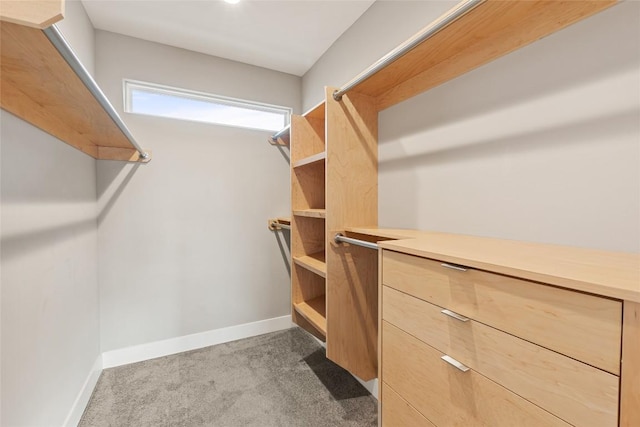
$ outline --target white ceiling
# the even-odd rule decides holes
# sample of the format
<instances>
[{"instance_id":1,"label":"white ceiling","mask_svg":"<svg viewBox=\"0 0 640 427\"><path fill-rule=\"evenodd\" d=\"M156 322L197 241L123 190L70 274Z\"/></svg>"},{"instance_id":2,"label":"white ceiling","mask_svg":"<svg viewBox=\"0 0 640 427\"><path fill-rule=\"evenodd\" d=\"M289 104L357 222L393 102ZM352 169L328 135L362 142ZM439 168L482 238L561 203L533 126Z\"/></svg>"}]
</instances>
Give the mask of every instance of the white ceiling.
<instances>
[{"instance_id":1,"label":"white ceiling","mask_svg":"<svg viewBox=\"0 0 640 427\"><path fill-rule=\"evenodd\" d=\"M375 0L242 0L237 4L228 4L221 0L176 1L171 0L81 0L95 28L139 38L246 63L292 74L302 76L345 30L359 18Z\"/></svg>"}]
</instances>

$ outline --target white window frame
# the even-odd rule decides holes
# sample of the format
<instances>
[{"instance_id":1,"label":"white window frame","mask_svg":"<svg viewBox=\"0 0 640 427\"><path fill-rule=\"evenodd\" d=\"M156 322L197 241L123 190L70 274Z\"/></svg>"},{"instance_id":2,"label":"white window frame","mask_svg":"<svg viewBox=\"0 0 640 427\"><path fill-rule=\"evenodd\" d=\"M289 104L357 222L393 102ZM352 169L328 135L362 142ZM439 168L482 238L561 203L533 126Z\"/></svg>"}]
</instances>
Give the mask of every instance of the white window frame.
<instances>
[{"instance_id":1,"label":"white window frame","mask_svg":"<svg viewBox=\"0 0 640 427\"><path fill-rule=\"evenodd\" d=\"M273 131L260 128L205 121L201 120L192 120L179 117L157 116L159 115L136 112L132 111L131 98L132 90L137 89L152 92L158 94L163 94L223 105L285 115L283 128L289 125L291 120L292 108L223 96L153 83L129 79L123 79L123 105L125 113L135 114L177 120L189 121L208 124L269 132Z\"/></svg>"}]
</instances>

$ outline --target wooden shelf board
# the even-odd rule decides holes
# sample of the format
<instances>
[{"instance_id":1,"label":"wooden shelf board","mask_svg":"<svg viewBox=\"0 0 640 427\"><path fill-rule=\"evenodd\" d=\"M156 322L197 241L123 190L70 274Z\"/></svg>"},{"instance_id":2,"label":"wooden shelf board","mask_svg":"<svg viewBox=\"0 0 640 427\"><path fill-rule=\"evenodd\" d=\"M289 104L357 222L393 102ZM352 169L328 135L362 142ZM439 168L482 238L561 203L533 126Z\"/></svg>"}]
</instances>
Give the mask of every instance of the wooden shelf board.
<instances>
[{"instance_id":1,"label":"wooden shelf board","mask_svg":"<svg viewBox=\"0 0 640 427\"><path fill-rule=\"evenodd\" d=\"M325 101L323 100L302 115L306 118L312 118L324 120L325 118Z\"/></svg>"},{"instance_id":2,"label":"wooden shelf board","mask_svg":"<svg viewBox=\"0 0 640 427\"><path fill-rule=\"evenodd\" d=\"M62 19L64 14L64 0L29 0L31 1L2 0L2 6L0 9L0 21L8 22L27 26L40 29L46 28Z\"/></svg>"},{"instance_id":3,"label":"wooden shelf board","mask_svg":"<svg viewBox=\"0 0 640 427\"><path fill-rule=\"evenodd\" d=\"M294 308L298 314L299 314L309 322L320 332L326 337L326 315L325 294L307 301L294 304Z\"/></svg>"},{"instance_id":4,"label":"wooden shelf board","mask_svg":"<svg viewBox=\"0 0 640 427\"><path fill-rule=\"evenodd\" d=\"M293 215L298 216L314 218L320 218L324 219L326 216L326 210L324 209L305 209L303 210L295 210L293 211Z\"/></svg>"},{"instance_id":5,"label":"wooden shelf board","mask_svg":"<svg viewBox=\"0 0 640 427\"><path fill-rule=\"evenodd\" d=\"M325 252L323 251L308 255L306 255L293 258L295 263L304 268L326 279L326 267Z\"/></svg>"},{"instance_id":6,"label":"wooden shelf board","mask_svg":"<svg viewBox=\"0 0 640 427\"><path fill-rule=\"evenodd\" d=\"M1 22L1 69L0 73L1 85L0 103L2 108L96 159L135 161L141 161L134 148L124 134L41 30L7 22Z\"/></svg>"},{"instance_id":7,"label":"wooden shelf board","mask_svg":"<svg viewBox=\"0 0 640 427\"><path fill-rule=\"evenodd\" d=\"M481 4L388 66L353 88L354 91L377 98L378 110L385 109L474 69L607 8L616 3L616 0L597 1L487 1Z\"/></svg>"},{"instance_id":8,"label":"wooden shelf board","mask_svg":"<svg viewBox=\"0 0 640 427\"><path fill-rule=\"evenodd\" d=\"M293 168L296 168L301 167L306 165L315 164L319 162L324 162L326 158L326 152L321 152L302 159L297 161L293 163Z\"/></svg>"}]
</instances>

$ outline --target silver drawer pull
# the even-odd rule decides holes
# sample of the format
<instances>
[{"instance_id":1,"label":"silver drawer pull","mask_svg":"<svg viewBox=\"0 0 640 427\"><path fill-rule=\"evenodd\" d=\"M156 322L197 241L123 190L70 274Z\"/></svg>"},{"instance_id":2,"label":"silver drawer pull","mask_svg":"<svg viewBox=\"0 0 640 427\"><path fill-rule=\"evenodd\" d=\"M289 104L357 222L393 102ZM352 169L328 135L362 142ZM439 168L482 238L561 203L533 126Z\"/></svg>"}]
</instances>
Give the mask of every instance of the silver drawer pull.
<instances>
[{"instance_id":1,"label":"silver drawer pull","mask_svg":"<svg viewBox=\"0 0 640 427\"><path fill-rule=\"evenodd\" d=\"M466 267L454 264L446 263L441 263L441 266L444 267L460 271L464 271L463 272L468 270Z\"/></svg>"},{"instance_id":2,"label":"silver drawer pull","mask_svg":"<svg viewBox=\"0 0 640 427\"><path fill-rule=\"evenodd\" d=\"M466 322L470 319L459 314L454 312L447 309L443 309L442 311L441 309L441 313L458 320L464 322Z\"/></svg>"},{"instance_id":3,"label":"silver drawer pull","mask_svg":"<svg viewBox=\"0 0 640 427\"><path fill-rule=\"evenodd\" d=\"M447 355L443 355L445 356L441 356L441 359L463 372L467 372L470 368Z\"/></svg>"}]
</instances>

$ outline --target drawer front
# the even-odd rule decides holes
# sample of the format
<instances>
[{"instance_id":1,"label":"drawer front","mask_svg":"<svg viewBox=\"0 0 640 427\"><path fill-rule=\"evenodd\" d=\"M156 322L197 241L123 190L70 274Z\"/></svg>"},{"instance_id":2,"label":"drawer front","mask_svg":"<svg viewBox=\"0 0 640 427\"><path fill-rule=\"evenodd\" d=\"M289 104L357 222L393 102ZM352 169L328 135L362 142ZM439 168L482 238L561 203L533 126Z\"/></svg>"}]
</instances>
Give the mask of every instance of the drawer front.
<instances>
[{"instance_id":1,"label":"drawer front","mask_svg":"<svg viewBox=\"0 0 640 427\"><path fill-rule=\"evenodd\" d=\"M622 302L472 269L461 271L443 267L440 262L385 250L383 256L383 284L494 327L617 375L620 369L621 322Z\"/></svg>"},{"instance_id":2,"label":"drawer front","mask_svg":"<svg viewBox=\"0 0 640 427\"><path fill-rule=\"evenodd\" d=\"M403 330L443 353L447 354L470 368L572 424L587 427L617 427L618 409L619 377L526 341L473 320L464 321L442 313L442 308L383 285L382 316L384 320Z\"/></svg>"},{"instance_id":3,"label":"drawer front","mask_svg":"<svg viewBox=\"0 0 640 427\"><path fill-rule=\"evenodd\" d=\"M382 371L382 379L411 405L437 426L535 427L556 426L570 427L567 423L472 370L463 372L440 359L444 354L383 320Z\"/></svg>"},{"instance_id":4,"label":"drawer front","mask_svg":"<svg viewBox=\"0 0 640 427\"><path fill-rule=\"evenodd\" d=\"M382 383L381 394L382 416L381 423L383 427L437 427L410 405L385 383Z\"/></svg>"}]
</instances>

